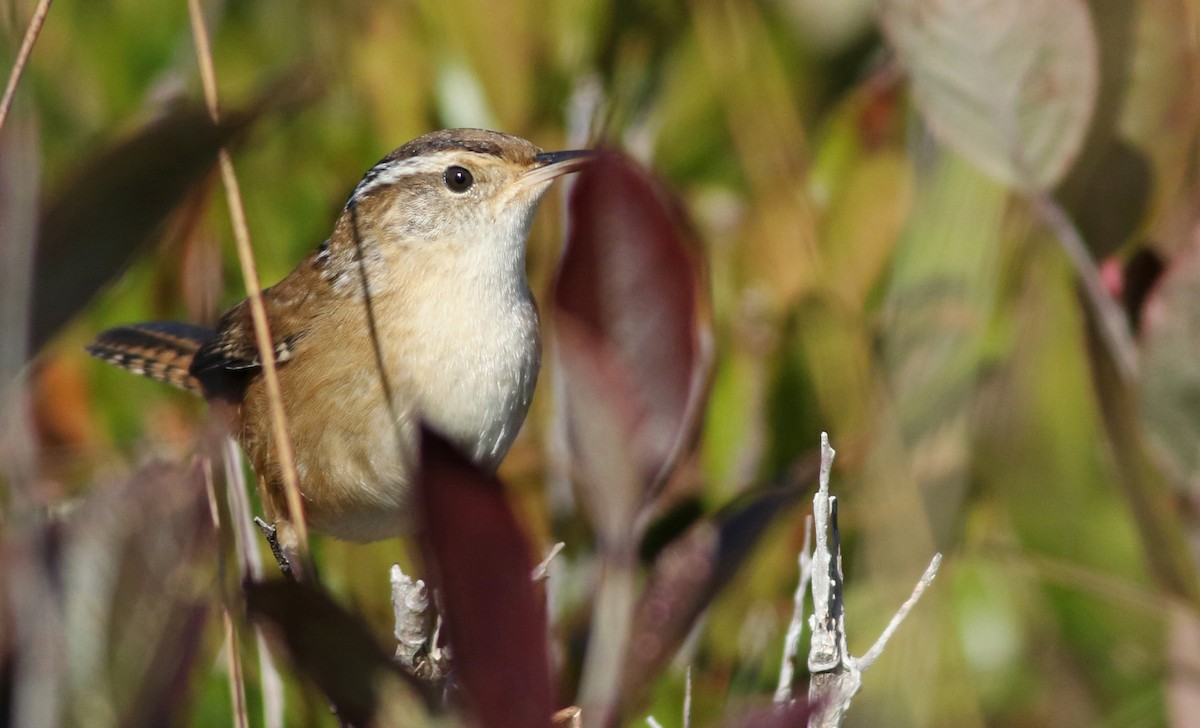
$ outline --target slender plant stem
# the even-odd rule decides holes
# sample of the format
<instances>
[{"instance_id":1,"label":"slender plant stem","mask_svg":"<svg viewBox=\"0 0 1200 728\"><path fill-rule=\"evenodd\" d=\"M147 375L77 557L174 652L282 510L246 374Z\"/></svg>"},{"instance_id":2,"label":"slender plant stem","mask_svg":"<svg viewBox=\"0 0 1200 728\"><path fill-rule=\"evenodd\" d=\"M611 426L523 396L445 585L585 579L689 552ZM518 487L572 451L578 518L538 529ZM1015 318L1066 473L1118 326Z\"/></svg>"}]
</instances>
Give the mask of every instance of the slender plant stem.
<instances>
[{"instance_id":1,"label":"slender plant stem","mask_svg":"<svg viewBox=\"0 0 1200 728\"><path fill-rule=\"evenodd\" d=\"M231 696L232 724L235 728L249 728L244 680L244 673L236 629L230 609L228 595L223 595L222 614L224 628L225 648L227 655ZM211 457L206 456L201 460L203 470L211 517L214 529L219 532L221 527L221 520ZM228 583L224 577L225 561L222 554L218 559L219 582L223 585ZM224 486L228 489L231 485L227 480Z\"/></svg>"},{"instance_id":2,"label":"slender plant stem","mask_svg":"<svg viewBox=\"0 0 1200 728\"><path fill-rule=\"evenodd\" d=\"M232 162L226 150L222 149L218 156L245 286L247 290L259 354L263 368L274 433L282 469L289 516L298 541L300 561L306 565L308 553L307 525L301 501L293 449L287 428L275 363L274 352L240 192ZM284 707L282 680L268 650L262 630L255 628L260 667L265 728L282 728ZM207 106L214 123L220 119L216 81L208 31L198 0L188 0L191 23ZM230 491L241 490L232 498L240 504L241 522L235 526L242 539L243 552L240 561L248 572L256 577L262 575L257 552L250 548L248 506L245 502L245 487L236 473L231 479ZM232 463L237 460L236 449L227 441L227 455ZM235 711L244 712L244 707L239 711L239 697L235 696Z\"/></svg>"},{"instance_id":3,"label":"slender plant stem","mask_svg":"<svg viewBox=\"0 0 1200 728\"><path fill-rule=\"evenodd\" d=\"M229 608L225 607L223 611L223 620L225 631L226 648L232 695L233 725L237 728L249 728L249 723L242 662L240 649L235 627Z\"/></svg>"},{"instance_id":4,"label":"slender plant stem","mask_svg":"<svg viewBox=\"0 0 1200 728\"><path fill-rule=\"evenodd\" d=\"M1044 225L1052 231L1071 261L1097 317L1100 333L1112 355L1122 379L1127 384L1131 384L1137 379L1139 367L1137 346L1123 311L1104 287L1097 265L1087 248L1082 236L1061 206L1047 192L1036 192L1030 198L1035 212Z\"/></svg>"},{"instance_id":5,"label":"slender plant stem","mask_svg":"<svg viewBox=\"0 0 1200 728\"><path fill-rule=\"evenodd\" d=\"M51 0L39 0L24 36L16 58L10 72L3 96L0 100L0 129L2 129L13 103L17 86L32 52L33 45L40 33L51 4Z\"/></svg>"},{"instance_id":6,"label":"slender plant stem","mask_svg":"<svg viewBox=\"0 0 1200 728\"><path fill-rule=\"evenodd\" d=\"M271 414L274 437L281 468L289 521L294 529L302 562L308 558L308 529L301 499L292 443L287 429L272 340L238 182L228 151L223 148L219 154L219 162L237 248L239 260L247 293ZM192 26L206 102L214 122L220 121L217 88L208 31L198 0L188 0Z\"/></svg>"},{"instance_id":7,"label":"slender plant stem","mask_svg":"<svg viewBox=\"0 0 1200 728\"><path fill-rule=\"evenodd\" d=\"M858 659L858 668L863 671L870 667L882 653L891 638L925 591L935 579L942 560L941 552L935 554L927 568L908 599L893 616L885 629L872 647L863 656Z\"/></svg>"}]
</instances>

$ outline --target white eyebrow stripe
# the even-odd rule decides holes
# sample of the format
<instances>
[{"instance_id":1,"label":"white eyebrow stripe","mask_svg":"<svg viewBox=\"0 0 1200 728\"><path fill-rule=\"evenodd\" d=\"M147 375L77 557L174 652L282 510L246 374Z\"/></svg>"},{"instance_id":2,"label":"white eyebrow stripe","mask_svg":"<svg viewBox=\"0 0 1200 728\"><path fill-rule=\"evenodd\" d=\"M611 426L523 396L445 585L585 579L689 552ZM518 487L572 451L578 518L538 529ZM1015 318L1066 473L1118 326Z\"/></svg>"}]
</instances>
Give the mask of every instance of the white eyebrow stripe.
<instances>
[{"instance_id":1,"label":"white eyebrow stripe","mask_svg":"<svg viewBox=\"0 0 1200 728\"><path fill-rule=\"evenodd\" d=\"M461 161L465 150L448 150L406 158L380 162L367 171L348 200L347 206L353 205L360 199L376 189L394 184L406 177L424 173L441 172L444 168L457 161Z\"/></svg>"}]
</instances>

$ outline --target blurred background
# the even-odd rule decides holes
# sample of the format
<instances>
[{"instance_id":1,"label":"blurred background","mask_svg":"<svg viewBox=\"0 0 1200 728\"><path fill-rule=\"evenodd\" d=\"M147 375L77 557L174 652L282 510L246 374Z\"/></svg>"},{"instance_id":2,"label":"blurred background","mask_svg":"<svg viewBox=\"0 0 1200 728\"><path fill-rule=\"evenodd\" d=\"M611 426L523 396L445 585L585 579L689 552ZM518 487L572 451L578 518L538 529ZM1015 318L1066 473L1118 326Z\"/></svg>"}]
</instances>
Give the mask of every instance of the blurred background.
<instances>
[{"instance_id":1,"label":"blurred background","mask_svg":"<svg viewBox=\"0 0 1200 728\"><path fill-rule=\"evenodd\" d=\"M1195 142L1200 123L1195 0L881 0L542 1L532 0L301 0L289 3L205 2L223 109L252 108L272 84L313 86L303 101L264 109L231 146L263 284L274 283L324 239L360 174L396 146L436 127L477 126L518 134L549 150L607 141L648 165L679 195L707 261L716 357L697 464L700 502L710 511L778 477L827 430L838 453L833 488L840 499L851 651L866 651L937 550L947 554L941 575L869 673L847 726L1200 726L1200 623L1196 563L1200 437L1200 215ZM81 237L54 251L58 267L102 272L78 313L52 332L26 367L18 301L64 295L30 281L28 256L9 246L5 326L4 528L9 597L17 602L60 590L44 668L66 725L118 725L177 636L186 634L195 668L172 677L182 696L178 725L228 725L230 700L218 584L229 581L202 534L185 570L154 565L177 547L125 529L121 550L104 546L122 512L155 519L164 494L111 495L132 470L149 462L189 463L206 432L203 402L88 359L82 348L100 329L131 321L174 319L209 323L244 294L219 178L207 173L142 248L114 255ZM100 153L173 109L203 99L186 2L55 0L32 55L0 144L7 201L79 193ZM648 711L664 726L678 725L686 666L695 680L693 725L714 725L774 691L803 537L803 505L781 515L653 690ZM545 373L523 433L501 470L537 550L565 540L553 601L561 621L587 607L590 537L554 467L554 380ZM413 563L400 541L361 546L316 538L314 548L325 584L391 645L390 563ZM542 203L529 252L531 287L544 302L561 247L564 211L558 189ZM287 725L334 725L326 705L284 669ZM41 538L62 539L66 583L33 587L24 559ZM6 0L0 10L0 57L9 68L35 4ZM137 573L172 573L166 593L189 606L159 616L162 583ZM260 724L262 698L251 659L247 687L253 725ZM1127 339L1105 335L1096 301L1107 301ZM36 531L44 521L83 510L83 525ZM0 224L10 242L20 222L10 206ZM1087 255L1066 252L1076 231Z\"/></svg>"}]
</instances>

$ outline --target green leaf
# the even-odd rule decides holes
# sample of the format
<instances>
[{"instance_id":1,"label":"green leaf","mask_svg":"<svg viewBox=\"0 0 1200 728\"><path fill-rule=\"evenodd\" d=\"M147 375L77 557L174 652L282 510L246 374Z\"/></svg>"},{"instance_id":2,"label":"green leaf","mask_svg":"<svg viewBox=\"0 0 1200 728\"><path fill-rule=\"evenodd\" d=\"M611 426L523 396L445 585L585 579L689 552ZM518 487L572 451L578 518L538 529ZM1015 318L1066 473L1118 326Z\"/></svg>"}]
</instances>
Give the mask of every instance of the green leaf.
<instances>
[{"instance_id":1,"label":"green leaf","mask_svg":"<svg viewBox=\"0 0 1200 728\"><path fill-rule=\"evenodd\" d=\"M1029 189L1049 189L1060 180L1078 156L1092 116L1098 90L1099 70L1097 43L1086 3L1081 0L886 0L882 8L883 29L911 78L915 103L935 136L1008 185Z\"/></svg>"},{"instance_id":2,"label":"green leaf","mask_svg":"<svg viewBox=\"0 0 1200 728\"><path fill-rule=\"evenodd\" d=\"M1179 483L1194 483L1200 470L1200 380L1200 278L1200 250L1194 246L1175 260L1146 303L1143 321L1143 360L1140 409L1148 436Z\"/></svg>"}]
</instances>

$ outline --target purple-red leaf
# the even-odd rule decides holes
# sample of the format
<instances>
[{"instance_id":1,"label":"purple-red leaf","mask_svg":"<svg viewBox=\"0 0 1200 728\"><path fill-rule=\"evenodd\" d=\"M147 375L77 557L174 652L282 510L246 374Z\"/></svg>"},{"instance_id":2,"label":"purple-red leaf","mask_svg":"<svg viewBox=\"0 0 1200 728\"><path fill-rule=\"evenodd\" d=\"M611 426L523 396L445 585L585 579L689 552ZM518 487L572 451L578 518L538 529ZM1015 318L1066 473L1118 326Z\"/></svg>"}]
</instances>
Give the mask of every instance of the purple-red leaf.
<instances>
[{"instance_id":1,"label":"purple-red leaf","mask_svg":"<svg viewBox=\"0 0 1200 728\"><path fill-rule=\"evenodd\" d=\"M643 694L673 657L703 612L741 566L775 516L799 499L815 476L815 468L809 479L807 471L792 485L749 496L724 508L721 512L692 526L685 534L665 548L657 558L635 612L628 653L622 677L621 701L626 713L638 705Z\"/></svg>"},{"instance_id":2,"label":"purple-red leaf","mask_svg":"<svg viewBox=\"0 0 1200 728\"><path fill-rule=\"evenodd\" d=\"M701 294L704 283L696 248L675 204L647 173L615 152L603 152L579 174L569 201L570 226L565 253L556 278L553 305L558 359L563 370L566 418L573 459L589 497L593 520L631 522L634 508L660 483L695 436L709 367L707 306Z\"/></svg>"},{"instance_id":3,"label":"purple-red leaf","mask_svg":"<svg viewBox=\"0 0 1200 728\"><path fill-rule=\"evenodd\" d=\"M644 484L648 478L638 451L643 444L636 437L641 415L630 379L610 350L567 317L560 317L556 333L556 346L559 363L564 373L564 395L567 400L566 426L571 448L572 466L581 481L581 496L602 550L610 550L618 544L632 545L629 530L646 495Z\"/></svg>"},{"instance_id":4,"label":"purple-red leaf","mask_svg":"<svg viewBox=\"0 0 1200 728\"><path fill-rule=\"evenodd\" d=\"M273 634L281 639L296 668L313 681L326 697L341 719L353 725L368 725L381 709L381 692L389 681L412 680L400 670L363 621L340 606L325 591L307 583L291 581L247 582L244 587L249 615L276 628Z\"/></svg>"},{"instance_id":5,"label":"purple-red leaf","mask_svg":"<svg viewBox=\"0 0 1200 728\"><path fill-rule=\"evenodd\" d=\"M180 106L167 111L130 136L81 161L70 178L48 197L42 209L35 260L33 312L30 331L31 351L35 352L64 324L72 318L98 290L122 272L142 246L161 233L172 214L182 205L189 191L208 177L220 151L265 113L296 106L312 99L320 89L305 69L299 67L270 86L242 110L224 114L220 123L214 125L207 111L199 105Z\"/></svg>"},{"instance_id":6,"label":"purple-red leaf","mask_svg":"<svg viewBox=\"0 0 1200 728\"><path fill-rule=\"evenodd\" d=\"M443 439L426 430L422 438L422 473L419 486L423 528L420 539L430 579L440 599L439 603L451 649L452 669L468 697L470 709L484 728L524 728L550 725L553 701L545 612L531 577L533 562L529 546L512 513L499 480L480 471Z\"/></svg>"},{"instance_id":7,"label":"purple-red leaf","mask_svg":"<svg viewBox=\"0 0 1200 728\"><path fill-rule=\"evenodd\" d=\"M216 125L202 108L177 109L155 120L129 138L80 163L77 173L48 201L42 215L35 267L35 292L31 336L34 352L90 300L91 296L126 267L136 252L160 229L194 184L202 180L216 162L218 151L248 124L245 115L228 124Z\"/></svg>"}]
</instances>

